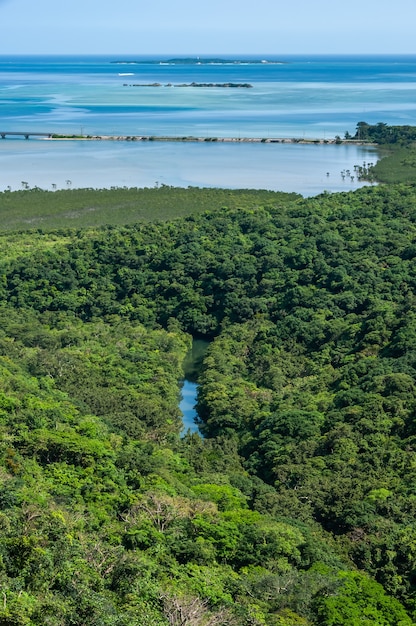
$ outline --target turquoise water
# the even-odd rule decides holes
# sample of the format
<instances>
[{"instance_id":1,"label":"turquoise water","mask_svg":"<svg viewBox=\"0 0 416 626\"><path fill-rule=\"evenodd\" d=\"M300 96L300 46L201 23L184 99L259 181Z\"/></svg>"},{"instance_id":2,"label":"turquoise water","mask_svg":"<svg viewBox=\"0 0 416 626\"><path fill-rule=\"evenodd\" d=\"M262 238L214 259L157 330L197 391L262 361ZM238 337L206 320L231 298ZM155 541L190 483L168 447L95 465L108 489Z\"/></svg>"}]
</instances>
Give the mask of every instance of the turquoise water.
<instances>
[{"instance_id":1,"label":"turquoise water","mask_svg":"<svg viewBox=\"0 0 416 626\"><path fill-rule=\"evenodd\" d=\"M294 136L321 137L354 131L356 123L364 119L370 123L382 122L399 124L414 123L416 116L416 56L360 57L315 57L259 58L257 63L165 64L166 60L144 58L120 59L116 57L0 57L0 92L2 123L10 130L22 130L22 125L31 130L43 130L48 132L98 134L159 134L215 136ZM251 83L251 89L197 88L166 87L194 82L230 83ZM134 87L130 85L160 83L161 87ZM123 65L115 61L130 61Z\"/></svg>"},{"instance_id":2,"label":"turquoise water","mask_svg":"<svg viewBox=\"0 0 416 626\"><path fill-rule=\"evenodd\" d=\"M354 132L357 122L400 124L416 124L416 56L340 57L289 57L228 60L212 63L167 63L168 59L102 57L0 57L0 131L38 131L65 134L206 136L215 137L290 137L323 139ZM20 187L22 180L41 187L65 187L69 179L72 186L152 186L157 182L185 186L265 187L313 195L323 190L336 191L358 187L357 181L342 180L340 172L364 161L375 160L376 154L355 147L325 146L322 153L313 146L249 145L226 146L219 144L201 146L178 144L152 146L105 143L85 146L78 142L54 143L38 140L0 139L0 189ZM180 87L192 83L249 83L252 88ZM159 87L135 86L159 83Z\"/></svg>"}]
</instances>

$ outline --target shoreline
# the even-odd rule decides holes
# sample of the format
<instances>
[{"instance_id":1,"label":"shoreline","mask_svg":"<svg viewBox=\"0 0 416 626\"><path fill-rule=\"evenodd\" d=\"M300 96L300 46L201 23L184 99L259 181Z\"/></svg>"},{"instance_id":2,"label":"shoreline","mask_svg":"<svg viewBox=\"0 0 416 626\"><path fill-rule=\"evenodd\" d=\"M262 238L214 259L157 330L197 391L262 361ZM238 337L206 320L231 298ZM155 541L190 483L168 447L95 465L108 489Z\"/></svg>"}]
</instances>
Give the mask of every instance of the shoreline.
<instances>
[{"instance_id":1,"label":"shoreline","mask_svg":"<svg viewBox=\"0 0 416 626\"><path fill-rule=\"evenodd\" d=\"M187 142L242 143L271 143L313 145L341 145L374 146L378 144L361 140L333 138L326 139L310 138L299 138L277 137L273 138L255 137L206 137L184 136L165 136L143 135L99 135L77 136L61 135L55 134L49 137L45 137L41 140L48 141L133 141L150 142L154 141L163 142Z\"/></svg>"}]
</instances>

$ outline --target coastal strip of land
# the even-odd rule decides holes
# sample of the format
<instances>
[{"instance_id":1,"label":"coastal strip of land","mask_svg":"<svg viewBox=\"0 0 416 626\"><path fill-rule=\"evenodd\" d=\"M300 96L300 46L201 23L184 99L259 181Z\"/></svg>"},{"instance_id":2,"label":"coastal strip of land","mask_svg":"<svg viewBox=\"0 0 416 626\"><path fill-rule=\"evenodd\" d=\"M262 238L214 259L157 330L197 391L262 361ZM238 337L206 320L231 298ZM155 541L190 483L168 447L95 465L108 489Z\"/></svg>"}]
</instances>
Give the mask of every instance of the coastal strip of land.
<instances>
[{"instance_id":1,"label":"coastal strip of land","mask_svg":"<svg viewBox=\"0 0 416 626\"><path fill-rule=\"evenodd\" d=\"M218 137L174 136L140 135L66 135L54 134L43 139L48 141L65 140L105 141L140 141L144 142L148 141L169 142L208 142L231 143L271 143L294 144L327 144L358 145L377 145L371 142L360 139L341 139L340 137L330 138L313 138L255 137Z\"/></svg>"}]
</instances>

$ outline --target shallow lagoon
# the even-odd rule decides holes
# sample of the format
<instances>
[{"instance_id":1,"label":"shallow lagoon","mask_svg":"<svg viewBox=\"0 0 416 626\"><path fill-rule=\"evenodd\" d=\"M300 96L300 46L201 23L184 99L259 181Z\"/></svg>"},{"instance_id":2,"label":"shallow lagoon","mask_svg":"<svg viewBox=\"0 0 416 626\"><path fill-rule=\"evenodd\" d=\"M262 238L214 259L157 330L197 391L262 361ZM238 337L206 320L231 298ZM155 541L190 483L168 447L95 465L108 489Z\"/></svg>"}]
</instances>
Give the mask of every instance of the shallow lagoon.
<instances>
[{"instance_id":1,"label":"shallow lagoon","mask_svg":"<svg viewBox=\"0 0 416 626\"><path fill-rule=\"evenodd\" d=\"M374 148L354 145L307 144L187 142L65 141L6 139L0 141L0 191L10 187L14 190L22 188L22 180L32 187L37 186L46 189L70 187L74 188L151 187L158 185L239 188L257 188L300 193L305 196L314 196L325 190L333 192L351 190L363 185L358 180L340 176L343 170L353 170L355 164L377 161L377 152Z\"/></svg>"}]
</instances>

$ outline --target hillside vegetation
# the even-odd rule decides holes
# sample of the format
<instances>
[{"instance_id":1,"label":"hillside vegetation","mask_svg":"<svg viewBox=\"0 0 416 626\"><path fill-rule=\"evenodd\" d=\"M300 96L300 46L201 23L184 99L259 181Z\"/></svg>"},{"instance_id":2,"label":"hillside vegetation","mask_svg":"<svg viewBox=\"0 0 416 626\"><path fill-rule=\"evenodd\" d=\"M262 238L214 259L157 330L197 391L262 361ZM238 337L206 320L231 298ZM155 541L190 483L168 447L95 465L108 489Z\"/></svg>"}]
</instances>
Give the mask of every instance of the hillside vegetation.
<instances>
[{"instance_id":1,"label":"hillside vegetation","mask_svg":"<svg viewBox=\"0 0 416 626\"><path fill-rule=\"evenodd\" d=\"M416 407L416 187L403 185L364 188L352 193L322 195L312 199L282 196L239 207L224 207L170 220L72 231L4 233L1 237L0 376L0 624L7 626L363 626L410 626L415 621L416 519L415 411ZM178 406L183 363L194 336L210 341L199 378L198 407L201 433L180 438L181 422Z\"/></svg>"},{"instance_id":2,"label":"hillside vegetation","mask_svg":"<svg viewBox=\"0 0 416 626\"><path fill-rule=\"evenodd\" d=\"M378 144L381 148L380 153L380 158L375 165L371 165L365 172L361 172L361 178L370 181L377 181L381 183L416 183L416 126L405 125L401 126L392 126L382 123L371 125L365 122L358 122L354 139L368 141Z\"/></svg>"}]
</instances>

